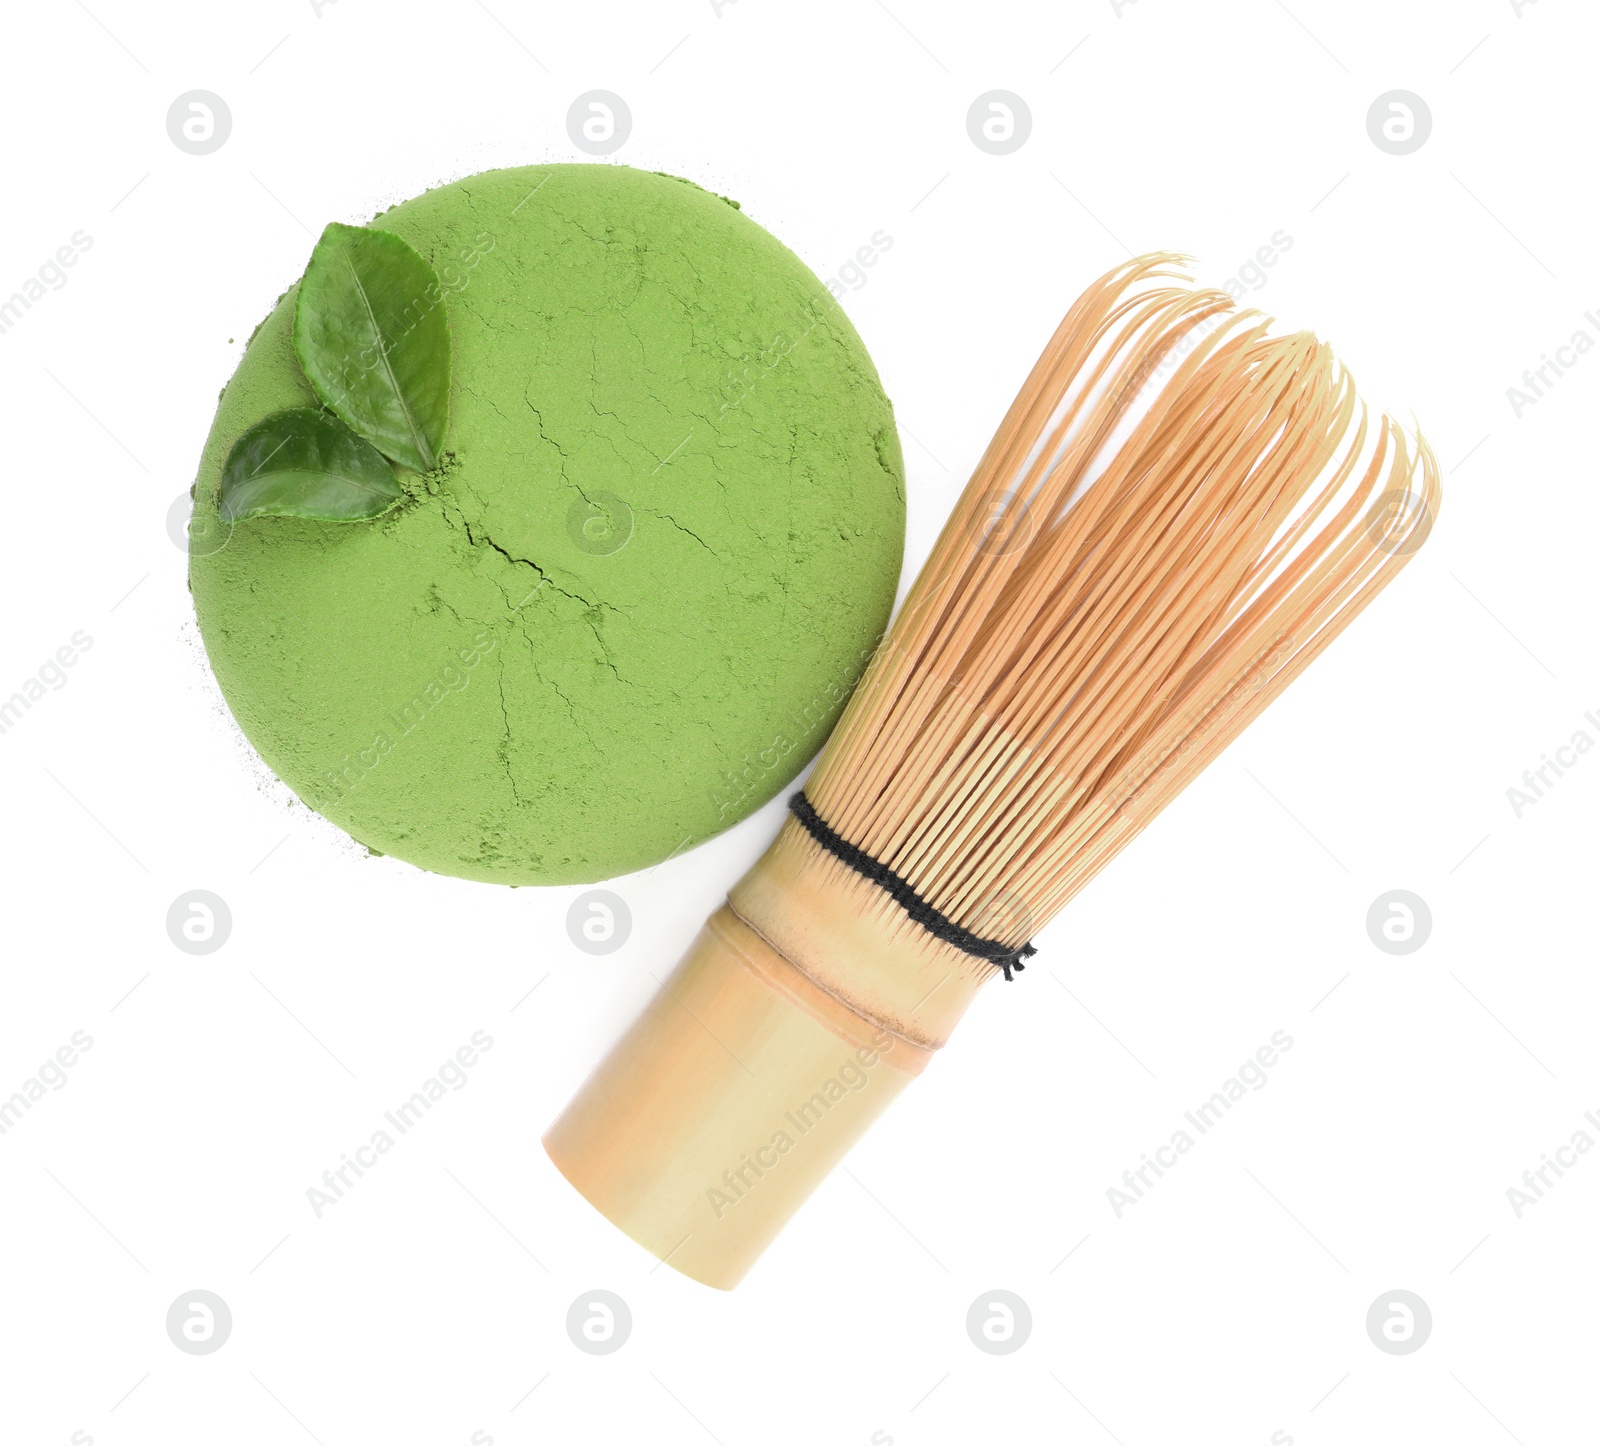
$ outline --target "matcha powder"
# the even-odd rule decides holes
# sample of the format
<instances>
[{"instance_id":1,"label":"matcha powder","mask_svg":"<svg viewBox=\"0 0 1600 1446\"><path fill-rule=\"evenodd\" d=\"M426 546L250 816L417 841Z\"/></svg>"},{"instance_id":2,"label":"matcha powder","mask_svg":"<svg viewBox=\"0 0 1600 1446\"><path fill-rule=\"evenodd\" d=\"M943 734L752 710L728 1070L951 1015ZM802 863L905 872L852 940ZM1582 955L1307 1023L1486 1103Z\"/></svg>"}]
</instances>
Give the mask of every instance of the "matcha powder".
<instances>
[{"instance_id":1,"label":"matcha powder","mask_svg":"<svg viewBox=\"0 0 1600 1446\"><path fill-rule=\"evenodd\" d=\"M293 289L261 324L222 399L198 471L189 579L207 652L235 718L264 759L304 801L372 849L442 873L509 884L593 881L652 864L738 821L788 783L824 740L888 618L899 574L904 530L903 467L891 411L861 340L819 282L787 249L728 202L679 179L600 164L492 171L427 193L376 218L433 264L442 285L454 368L445 456L432 474L399 473L407 498L376 520L333 523L267 515L228 526L216 515L223 462L242 433L278 409L319 405L292 351Z\"/></svg>"}]
</instances>

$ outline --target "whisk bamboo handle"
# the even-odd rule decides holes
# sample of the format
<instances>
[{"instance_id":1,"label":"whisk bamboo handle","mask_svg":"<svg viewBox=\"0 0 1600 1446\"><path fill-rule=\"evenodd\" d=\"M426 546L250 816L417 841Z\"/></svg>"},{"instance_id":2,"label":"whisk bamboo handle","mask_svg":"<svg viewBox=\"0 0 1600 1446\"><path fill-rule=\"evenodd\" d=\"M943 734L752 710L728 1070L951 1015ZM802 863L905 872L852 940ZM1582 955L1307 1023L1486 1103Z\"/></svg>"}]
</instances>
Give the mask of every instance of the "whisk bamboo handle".
<instances>
[{"instance_id":1,"label":"whisk bamboo handle","mask_svg":"<svg viewBox=\"0 0 1600 1446\"><path fill-rule=\"evenodd\" d=\"M630 1237L686 1276L725 1290L736 1285L807 1197L932 1057L989 972L942 945L928 953L913 936L899 937L851 904L852 879L791 823L706 924L651 1005L590 1076L543 1138L550 1159L590 1203Z\"/></svg>"}]
</instances>

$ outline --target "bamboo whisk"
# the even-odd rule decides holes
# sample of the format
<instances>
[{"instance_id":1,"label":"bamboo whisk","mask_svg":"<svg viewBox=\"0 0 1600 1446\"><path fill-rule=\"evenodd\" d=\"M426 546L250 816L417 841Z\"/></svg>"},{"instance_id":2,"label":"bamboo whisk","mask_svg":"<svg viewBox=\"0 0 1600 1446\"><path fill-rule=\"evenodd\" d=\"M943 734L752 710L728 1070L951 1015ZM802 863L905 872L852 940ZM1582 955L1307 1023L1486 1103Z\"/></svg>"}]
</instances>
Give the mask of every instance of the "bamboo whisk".
<instances>
[{"instance_id":1,"label":"bamboo whisk","mask_svg":"<svg viewBox=\"0 0 1600 1446\"><path fill-rule=\"evenodd\" d=\"M938 1050L986 977L1022 967L1030 934L1050 919L1351 622L1423 542L1437 512L1441 483L1433 452L1386 416L1373 420L1329 348L1306 332L1278 338L1221 292L1184 288L1177 256L1159 253L1117 267L1088 289L1061 323L998 430L771 849L733 890L651 1007L585 1085L544 1139L555 1164L611 1219L682 1272L731 1287L856 1137Z\"/></svg>"}]
</instances>

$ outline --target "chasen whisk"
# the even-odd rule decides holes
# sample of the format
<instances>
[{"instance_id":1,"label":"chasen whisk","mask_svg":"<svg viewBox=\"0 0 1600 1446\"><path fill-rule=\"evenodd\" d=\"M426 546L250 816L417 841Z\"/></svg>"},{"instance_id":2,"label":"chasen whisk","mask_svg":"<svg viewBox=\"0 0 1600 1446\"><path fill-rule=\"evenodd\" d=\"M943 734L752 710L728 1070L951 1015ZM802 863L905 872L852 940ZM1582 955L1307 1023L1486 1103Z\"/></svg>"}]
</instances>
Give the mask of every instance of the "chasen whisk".
<instances>
[{"instance_id":1,"label":"chasen whisk","mask_svg":"<svg viewBox=\"0 0 1600 1446\"><path fill-rule=\"evenodd\" d=\"M585 1084L544 1139L554 1163L608 1218L682 1272L722 1288L734 1285L819 1180L939 1048L986 978L1023 969L1039 930L1355 618L1423 542L1439 507L1439 474L1432 452L1386 416L1372 417L1329 348L1306 332L1281 337L1218 291L1184 287L1176 255L1131 260L1088 288L1061 323L995 435L773 845L713 916L659 996Z\"/></svg>"}]
</instances>

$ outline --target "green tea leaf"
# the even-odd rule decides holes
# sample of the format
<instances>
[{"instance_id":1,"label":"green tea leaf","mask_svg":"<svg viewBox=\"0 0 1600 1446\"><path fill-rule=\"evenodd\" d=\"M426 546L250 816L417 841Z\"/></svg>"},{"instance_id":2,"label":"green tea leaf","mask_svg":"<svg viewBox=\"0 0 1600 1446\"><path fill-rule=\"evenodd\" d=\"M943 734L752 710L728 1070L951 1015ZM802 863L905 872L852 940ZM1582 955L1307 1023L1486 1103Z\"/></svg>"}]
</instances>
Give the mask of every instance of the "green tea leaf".
<instances>
[{"instance_id":1,"label":"green tea leaf","mask_svg":"<svg viewBox=\"0 0 1600 1446\"><path fill-rule=\"evenodd\" d=\"M450 348L440 279L426 260L399 236L384 231L332 223L325 228L301 282L295 306L294 347L303 370L323 403L392 460L424 473L438 466L448 420Z\"/></svg>"},{"instance_id":2,"label":"green tea leaf","mask_svg":"<svg viewBox=\"0 0 1600 1446\"><path fill-rule=\"evenodd\" d=\"M338 521L371 518L385 511L404 495L391 466L377 450L335 418L308 407L274 413L245 432L229 453L221 480L220 516L229 523L264 514Z\"/></svg>"}]
</instances>

